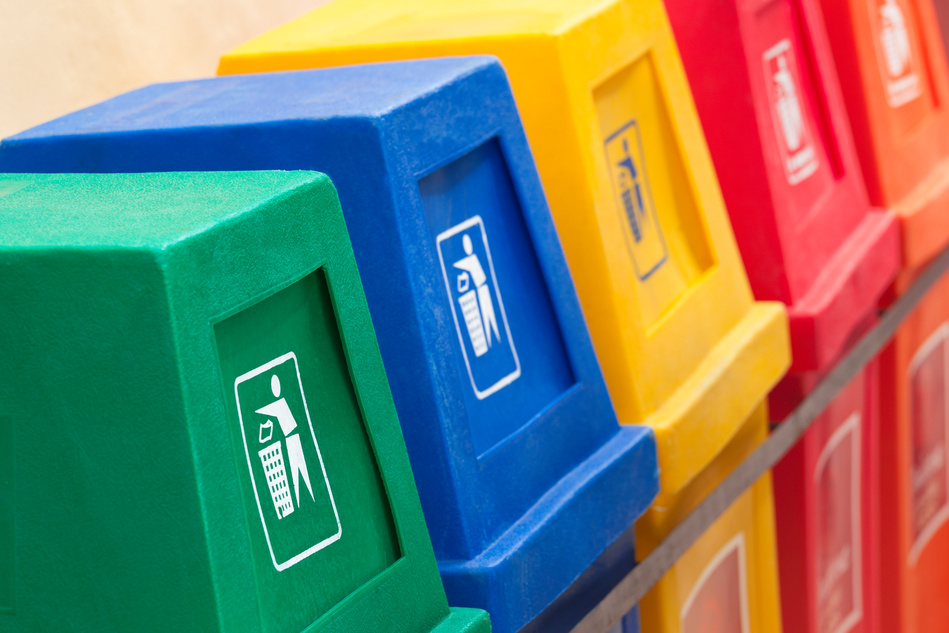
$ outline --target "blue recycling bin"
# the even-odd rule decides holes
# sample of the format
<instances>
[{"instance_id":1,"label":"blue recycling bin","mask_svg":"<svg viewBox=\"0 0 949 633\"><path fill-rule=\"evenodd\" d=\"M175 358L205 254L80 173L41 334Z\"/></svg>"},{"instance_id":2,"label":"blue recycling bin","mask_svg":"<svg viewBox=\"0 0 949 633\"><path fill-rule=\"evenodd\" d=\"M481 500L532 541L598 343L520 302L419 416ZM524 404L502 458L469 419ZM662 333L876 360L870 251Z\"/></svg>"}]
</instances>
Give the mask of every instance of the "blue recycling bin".
<instances>
[{"instance_id":1,"label":"blue recycling bin","mask_svg":"<svg viewBox=\"0 0 949 633\"><path fill-rule=\"evenodd\" d=\"M317 169L330 175L337 188L450 604L488 609L495 631L567 630L633 566L632 525L659 491L653 432L644 426L618 426L504 70L493 57L463 57L218 78L145 87L11 137L0 144L0 172L117 172Z\"/></svg>"}]
</instances>

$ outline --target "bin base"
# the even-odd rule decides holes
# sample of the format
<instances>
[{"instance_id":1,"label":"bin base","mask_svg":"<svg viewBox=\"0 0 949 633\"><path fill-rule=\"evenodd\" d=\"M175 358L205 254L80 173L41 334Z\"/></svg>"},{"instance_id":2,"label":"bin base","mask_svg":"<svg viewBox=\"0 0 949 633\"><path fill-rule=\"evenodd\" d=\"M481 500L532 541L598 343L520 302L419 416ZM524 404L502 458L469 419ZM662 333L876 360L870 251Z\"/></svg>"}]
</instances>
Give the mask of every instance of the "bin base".
<instances>
[{"instance_id":1,"label":"bin base","mask_svg":"<svg viewBox=\"0 0 949 633\"><path fill-rule=\"evenodd\" d=\"M441 561L439 565L449 604L484 609L489 612L494 633L515 633L540 614L568 589L647 508L658 492L655 446L651 430L642 426L622 427L610 441L561 480L489 547L473 559L465 561Z\"/></svg>"},{"instance_id":2,"label":"bin base","mask_svg":"<svg viewBox=\"0 0 949 633\"><path fill-rule=\"evenodd\" d=\"M622 535L562 594L543 612L518 632L520 633L568 633L635 567L636 561L634 546L634 528L631 528Z\"/></svg>"}]
</instances>

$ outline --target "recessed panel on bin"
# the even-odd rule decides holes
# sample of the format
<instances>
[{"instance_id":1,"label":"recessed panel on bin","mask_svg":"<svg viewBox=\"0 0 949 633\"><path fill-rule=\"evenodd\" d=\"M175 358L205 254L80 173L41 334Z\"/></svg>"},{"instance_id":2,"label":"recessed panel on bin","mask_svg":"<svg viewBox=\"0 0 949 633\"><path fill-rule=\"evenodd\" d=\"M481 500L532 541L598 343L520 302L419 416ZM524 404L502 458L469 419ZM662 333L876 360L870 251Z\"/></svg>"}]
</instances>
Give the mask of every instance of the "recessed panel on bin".
<instances>
[{"instance_id":1,"label":"recessed panel on bin","mask_svg":"<svg viewBox=\"0 0 949 633\"><path fill-rule=\"evenodd\" d=\"M279 617L289 599L298 603L292 617L313 621L398 560L400 550L388 500L352 385L324 270L318 269L274 294L218 322L214 327L235 461L243 489L244 508L251 536L261 609ZM312 592L312 581L306 576L286 572L297 566L326 579L318 592Z\"/></svg>"},{"instance_id":2,"label":"recessed panel on bin","mask_svg":"<svg viewBox=\"0 0 949 633\"><path fill-rule=\"evenodd\" d=\"M498 140L493 139L418 180L430 237L435 243L445 291L438 302L450 314L457 336L456 353L462 360L471 388L462 388L474 448L480 456L524 426L560 398L575 382L549 295Z\"/></svg>"},{"instance_id":3,"label":"recessed panel on bin","mask_svg":"<svg viewBox=\"0 0 949 633\"><path fill-rule=\"evenodd\" d=\"M450 603L486 607L498 631L571 627L609 588L602 578L625 574L634 564L631 539L622 539L656 494L658 486L654 437L648 427L618 425L584 322L503 69L494 59L473 57L234 77L147 87L0 143L0 164L25 168L137 171L244 169L318 169L329 174L338 190L440 568ZM247 520L261 531L318 510L305 487L298 508L292 467L268 448L285 439L278 419L259 413L278 399L266 376L277 376L282 394L296 365L313 428L311 443L301 438L298 453L321 455L325 466L324 501L301 546L258 555L270 569L304 555L295 565L320 565L323 543L338 537L324 551L359 543L361 526L352 526L344 502L346 479L332 467L332 434L359 430L358 416L350 411L342 428L323 432L310 391L307 380L321 380L289 339L240 362L221 356L232 400L231 440L248 482L244 499ZM406 549L391 541L376 483L367 475L358 495L374 508L379 539L343 586L376 572ZM259 322L261 347L269 338L268 302L302 291L293 285L216 322L216 341ZM330 313L315 300L322 292L315 285L304 305L323 318ZM256 478L272 472L275 495ZM345 402L346 387L342 381L330 390ZM296 284L317 284L319 270ZM311 331L333 339L329 325Z\"/></svg>"},{"instance_id":4,"label":"recessed panel on bin","mask_svg":"<svg viewBox=\"0 0 949 633\"><path fill-rule=\"evenodd\" d=\"M46 174L0 178L8 186L0 201L2 293L19 298L0 307L4 326L0 341L9 362L0 367L0 395L6 411L29 411L29 415L0 415L0 530L0 609L0 624L17 630L246 631L289 633L310 628L391 628L489 631L484 612L448 609L334 187L322 173L257 171L252 173ZM15 568L5 557L17 534Z\"/></svg>"},{"instance_id":5,"label":"recessed panel on bin","mask_svg":"<svg viewBox=\"0 0 949 633\"><path fill-rule=\"evenodd\" d=\"M949 74L936 14L931 0L821 0L821 5L852 128L861 165L872 204L892 209L902 224L903 263L906 274L901 277L898 292L903 289L914 272L943 248L949 240L949 217L944 211L949 198Z\"/></svg>"},{"instance_id":6,"label":"recessed panel on bin","mask_svg":"<svg viewBox=\"0 0 949 633\"><path fill-rule=\"evenodd\" d=\"M782 0L717 2L672 0L667 5L740 248L756 298L782 301L788 306L792 341L792 373L823 371L841 354L843 348L889 286L899 267L898 229L894 215L870 208L819 7L813 0ZM775 410L782 418L798 401L785 388L771 395ZM713 19L718 28L704 28Z\"/></svg>"},{"instance_id":7,"label":"recessed panel on bin","mask_svg":"<svg viewBox=\"0 0 949 633\"><path fill-rule=\"evenodd\" d=\"M686 290L697 283L713 264L703 220L696 202L694 190L689 186L689 175L669 113L666 93L650 53L628 65L598 85L593 92L604 156L614 194L611 200L634 273L635 295L646 328L650 329Z\"/></svg>"}]
</instances>

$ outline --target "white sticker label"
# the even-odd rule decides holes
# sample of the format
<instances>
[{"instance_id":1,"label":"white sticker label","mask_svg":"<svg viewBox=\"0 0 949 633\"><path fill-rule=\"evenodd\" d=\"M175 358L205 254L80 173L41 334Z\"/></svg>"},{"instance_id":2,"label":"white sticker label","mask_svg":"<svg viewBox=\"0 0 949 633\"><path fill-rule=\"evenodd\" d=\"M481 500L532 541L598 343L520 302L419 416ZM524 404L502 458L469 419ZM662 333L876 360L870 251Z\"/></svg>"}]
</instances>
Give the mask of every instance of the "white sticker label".
<instances>
[{"instance_id":1,"label":"white sticker label","mask_svg":"<svg viewBox=\"0 0 949 633\"><path fill-rule=\"evenodd\" d=\"M342 532L339 516L307 405L296 355L290 352L236 378L234 386L239 420L251 482L272 561L278 571L283 571L340 539Z\"/></svg>"},{"instance_id":2,"label":"white sticker label","mask_svg":"<svg viewBox=\"0 0 949 633\"><path fill-rule=\"evenodd\" d=\"M513 382L520 376L520 365L506 316L483 221L480 216L474 216L436 236L437 249L458 338L472 387L477 398L484 399Z\"/></svg>"},{"instance_id":3,"label":"white sticker label","mask_svg":"<svg viewBox=\"0 0 949 633\"><path fill-rule=\"evenodd\" d=\"M949 436L949 412L947 406L949 351L949 323L944 323L927 340L914 355L909 368L911 435L911 520L913 543L910 554L910 562L915 563L924 547L949 517L949 469L946 461Z\"/></svg>"},{"instance_id":4,"label":"white sticker label","mask_svg":"<svg viewBox=\"0 0 949 633\"><path fill-rule=\"evenodd\" d=\"M921 93L921 83L917 60L913 57L911 40L912 32L907 20L907 13L899 0L870 0L871 21L877 26L875 44L887 101L891 107L899 107L919 97Z\"/></svg>"},{"instance_id":5,"label":"white sticker label","mask_svg":"<svg viewBox=\"0 0 949 633\"><path fill-rule=\"evenodd\" d=\"M680 612L681 633L750 633L750 620L749 616L746 571L745 541L743 533L739 533L720 550L704 570L695 585Z\"/></svg>"},{"instance_id":6,"label":"white sticker label","mask_svg":"<svg viewBox=\"0 0 949 633\"><path fill-rule=\"evenodd\" d=\"M846 633L859 623L862 617L860 503L861 482L860 473L860 414L856 411L831 435L818 457L814 473L814 488L816 500L816 534L818 633Z\"/></svg>"},{"instance_id":7,"label":"white sticker label","mask_svg":"<svg viewBox=\"0 0 949 633\"><path fill-rule=\"evenodd\" d=\"M809 123L804 108L799 72L795 59L791 42L787 39L783 39L764 53L763 58L766 83L777 140L786 177L790 184L794 185L803 181L817 171L819 164L818 156Z\"/></svg>"}]
</instances>

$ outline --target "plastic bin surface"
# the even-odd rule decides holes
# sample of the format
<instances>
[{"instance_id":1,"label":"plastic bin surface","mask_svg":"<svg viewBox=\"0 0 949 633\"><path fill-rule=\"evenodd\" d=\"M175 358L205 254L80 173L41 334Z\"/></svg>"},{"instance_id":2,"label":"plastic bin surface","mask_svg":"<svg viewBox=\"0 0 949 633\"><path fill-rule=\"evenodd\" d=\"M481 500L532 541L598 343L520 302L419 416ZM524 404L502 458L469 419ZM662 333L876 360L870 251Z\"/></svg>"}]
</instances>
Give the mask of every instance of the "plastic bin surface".
<instances>
[{"instance_id":1,"label":"plastic bin surface","mask_svg":"<svg viewBox=\"0 0 949 633\"><path fill-rule=\"evenodd\" d=\"M758 300L778 300L788 305L792 350L792 372L821 371L832 365L859 324L875 310L876 304L900 268L898 225L892 213L870 209L817 0L730 0L666 0L666 4L754 295Z\"/></svg>"},{"instance_id":2,"label":"plastic bin surface","mask_svg":"<svg viewBox=\"0 0 949 633\"><path fill-rule=\"evenodd\" d=\"M891 209L900 218L902 237L902 263L906 274L901 276L899 287L904 287L912 273L949 244L949 75L936 15L930 0L820 0L871 204Z\"/></svg>"},{"instance_id":3,"label":"plastic bin surface","mask_svg":"<svg viewBox=\"0 0 949 633\"><path fill-rule=\"evenodd\" d=\"M700 633L781 633L781 622L775 540L774 500L772 495L771 474L767 473L735 501L690 548L639 604L643 632ZM686 489L673 497L660 496L655 503L662 511L651 510L637 525L637 554L647 555L736 467L768 437L767 405L763 402L746 421L734 438L714 462L695 478Z\"/></svg>"},{"instance_id":4,"label":"plastic bin surface","mask_svg":"<svg viewBox=\"0 0 949 633\"><path fill-rule=\"evenodd\" d=\"M0 303L0 342L5 360L0 366L0 481L0 631L336 631L340 630L491 631L485 612L448 609L335 189L326 176L310 172L240 174L0 175L0 291L10 299Z\"/></svg>"},{"instance_id":5,"label":"plastic bin surface","mask_svg":"<svg viewBox=\"0 0 949 633\"><path fill-rule=\"evenodd\" d=\"M131 171L246 169L317 169L330 175L337 185L450 604L487 608L497 631L517 631L541 613L626 531L651 502L658 488L655 442L651 428L618 426L507 81L499 62L483 56L215 79L147 87L31 130L0 144L0 163L16 169ZM631 538L611 550L629 570L634 563Z\"/></svg>"},{"instance_id":6,"label":"plastic bin surface","mask_svg":"<svg viewBox=\"0 0 949 633\"><path fill-rule=\"evenodd\" d=\"M510 78L605 377L621 423L645 423L656 429L662 490L680 490L719 453L789 365L786 316L779 305L753 302L662 3L657 0L590 3L586 0L492 0L475 4L412 0L395 5L379 0L338 0L228 53L221 61L220 73L252 72L393 59L476 53L496 54L503 62Z\"/></svg>"},{"instance_id":7,"label":"plastic bin surface","mask_svg":"<svg viewBox=\"0 0 949 633\"><path fill-rule=\"evenodd\" d=\"M773 469L773 474L784 631L824 633L844 632L867 633L896 629L881 629L879 625L880 594L879 541L879 434L877 388L877 368L875 360L847 386L805 433L803 437Z\"/></svg>"},{"instance_id":8,"label":"plastic bin surface","mask_svg":"<svg viewBox=\"0 0 949 633\"><path fill-rule=\"evenodd\" d=\"M881 590L886 599L882 604L880 631L900 631L906 633L932 633L949 630L949 612L946 608L945 591L949 584L949 537L949 467L946 458L949 447L949 312L949 278L947 274L932 288L903 324L893 341L880 356L881 438L880 446L881 516Z\"/></svg>"}]
</instances>

